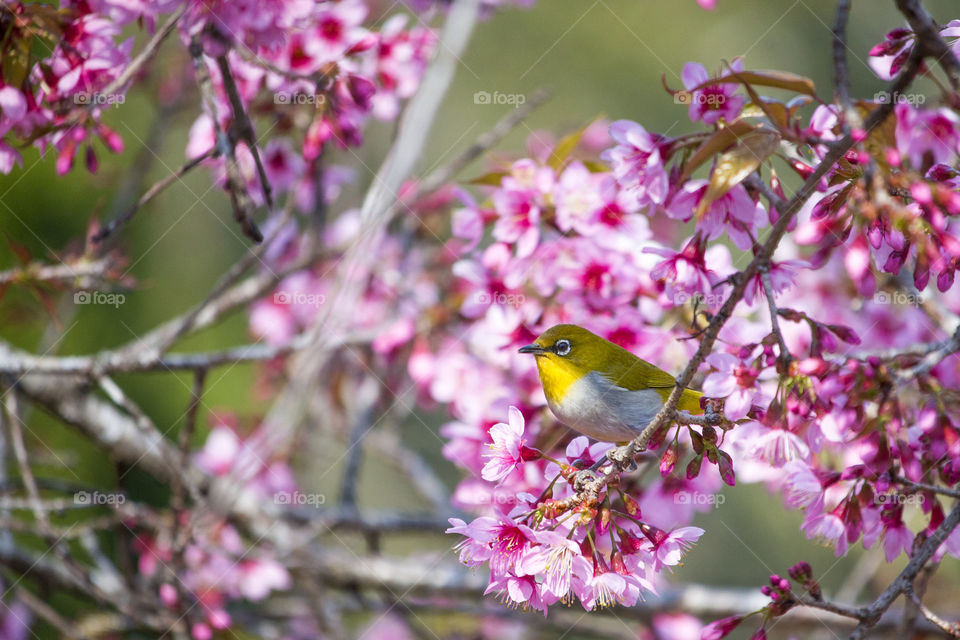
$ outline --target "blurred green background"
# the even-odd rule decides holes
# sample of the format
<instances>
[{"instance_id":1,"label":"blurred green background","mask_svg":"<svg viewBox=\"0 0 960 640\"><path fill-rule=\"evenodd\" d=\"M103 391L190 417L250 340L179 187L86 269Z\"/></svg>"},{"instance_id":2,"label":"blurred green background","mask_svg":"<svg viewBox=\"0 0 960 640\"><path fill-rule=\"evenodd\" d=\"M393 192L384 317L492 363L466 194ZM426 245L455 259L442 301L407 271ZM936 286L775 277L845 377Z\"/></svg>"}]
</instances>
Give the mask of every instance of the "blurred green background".
<instances>
[{"instance_id":1,"label":"blurred green background","mask_svg":"<svg viewBox=\"0 0 960 640\"><path fill-rule=\"evenodd\" d=\"M541 0L532 10L505 10L478 26L420 162L421 175L454 156L513 107L474 104L476 91L529 94L539 87L550 87L554 96L504 141L503 152L523 153L526 138L540 129L562 134L600 116L638 120L650 130L676 135L693 129L685 109L660 88L661 74L672 88L679 87L682 65L697 60L714 72L723 61L744 55L747 68L778 69L812 77L824 99L832 94L831 31L836 3L828 0L767 1L720 0L716 12L703 12L693 0ZM137 282L120 307L74 306L70 295L53 295L55 323L32 294L12 287L0 302L1 337L33 352L87 353L124 343L203 299L218 277L249 248L233 221L226 193L211 186L208 172L200 169L159 196L122 231L119 244L130 258L129 273ZM125 152L114 156L100 150L101 169L94 176L79 166L63 179L56 176L53 155L43 158L30 149L24 153L25 166L0 179L0 270L18 264L8 242L26 247L36 259L52 260L77 244L93 218L110 219L130 200L183 161L188 129L200 109L196 92L188 89L182 107L158 125L157 88L164 74L189 74L178 41L167 42L157 70L129 94L125 104L107 110L105 121L125 139ZM789 564L806 558L831 590L845 584L862 555L859 547L841 561L800 533L801 514L783 511L778 500L756 485L726 491L726 503L697 519L708 532L675 575L676 580L759 587L773 570L784 574ZM117 471L104 463L99 452L70 430L34 411L28 424L45 443L31 442L41 473L75 480L45 448L57 453L84 481L111 486ZM870 98L885 85L866 67L867 52L888 30L903 24L891 1L855 0L849 25L849 61L853 96ZM190 378L165 372L120 377L120 382L164 430L176 431L189 398ZM237 365L212 372L204 404L253 418L268 405L251 390L258 373L253 366ZM371 123L368 142L356 155L340 154L341 161L357 168L358 185L345 191L333 211L359 206L359 195L371 177L362 165L377 168L392 131L392 123ZM320 446L301 455L305 483L335 496L341 448ZM440 440L434 433L443 416L435 414L405 424L406 436L441 468L452 487L459 474L439 456ZM406 489L365 466L360 497L361 505L409 507ZM180 345L181 350L222 348L249 340L245 316L239 314ZM123 480L126 487L160 500L166 491L135 472ZM960 15L956 0L932 0L925 5L942 24ZM128 169L141 161L152 161L143 183L128 183ZM957 586L957 568L944 567L938 579ZM881 568L877 585L898 570L899 564ZM949 600L950 589L930 599L934 607ZM460 177L472 177L483 168L479 163ZM451 544L449 540L437 537L434 549Z\"/></svg>"}]
</instances>

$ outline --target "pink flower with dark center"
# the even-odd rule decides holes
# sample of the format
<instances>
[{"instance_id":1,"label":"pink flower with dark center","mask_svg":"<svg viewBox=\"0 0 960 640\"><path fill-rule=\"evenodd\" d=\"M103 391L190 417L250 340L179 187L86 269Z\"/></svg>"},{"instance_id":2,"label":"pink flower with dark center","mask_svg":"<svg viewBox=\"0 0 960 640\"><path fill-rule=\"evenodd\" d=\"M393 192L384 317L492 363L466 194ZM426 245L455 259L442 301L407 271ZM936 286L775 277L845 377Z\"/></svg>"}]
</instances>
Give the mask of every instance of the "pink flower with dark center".
<instances>
[{"instance_id":1,"label":"pink flower with dark center","mask_svg":"<svg viewBox=\"0 0 960 640\"><path fill-rule=\"evenodd\" d=\"M757 373L744 365L736 356L726 353L714 353L706 358L706 362L718 370L710 374L704 381L702 390L706 396L714 398L726 398L724 405L724 414L730 420L734 421L746 417L752 406L755 398L759 391L756 385Z\"/></svg>"},{"instance_id":2,"label":"pink flower with dark center","mask_svg":"<svg viewBox=\"0 0 960 640\"><path fill-rule=\"evenodd\" d=\"M574 584L583 585L592 575L593 570L592 563L582 555L580 547L573 541L554 531L541 530L535 532L537 545L530 548L517 562L517 573L523 575L544 576L543 584L546 590L557 598L562 599L568 597Z\"/></svg>"},{"instance_id":3,"label":"pink flower with dark center","mask_svg":"<svg viewBox=\"0 0 960 640\"><path fill-rule=\"evenodd\" d=\"M697 226L698 230L703 231L709 239L718 237L725 231L736 246L743 251L750 251L757 237L757 229L765 227L768 221L767 213L763 206L751 198L743 187L738 185L712 202ZM708 184L707 180L690 180L684 184L682 189L672 197L666 209L667 214L671 217L685 221L689 220L700 204L707 191Z\"/></svg>"},{"instance_id":4,"label":"pink flower with dark center","mask_svg":"<svg viewBox=\"0 0 960 640\"><path fill-rule=\"evenodd\" d=\"M770 280L774 294L782 292L794 286L797 271L802 268L807 268L811 265L805 260L787 260L778 262L771 261L769 267ZM759 299L761 295L765 295L761 274L758 273L747 285L744 295L744 299L748 305Z\"/></svg>"},{"instance_id":5,"label":"pink flower with dark center","mask_svg":"<svg viewBox=\"0 0 960 640\"><path fill-rule=\"evenodd\" d=\"M668 177L664 167L658 145L659 140L647 132L645 128L634 122L626 120L620 120L611 124L610 129L611 136L618 145L604 152L601 157L610 164L617 182L626 189L630 190L640 206L657 205L665 202L668 190Z\"/></svg>"},{"instance_id":6,"label":"pink flower with dark center","mask_svg":"<svg viewBox=\"0 0 960 640\"><path fill-rule=\"evenodd\" d=\"M695 297L701 297L708 308L720 307L722 297L714 290L714 286L722 281L723 276L707 266L707 261L726 272L730 265L729 251L721 245L714 245L707 249L707 241L698 234L691 238L679 252L667 248L645 247L642 252L663 256L665 259L654 266L650 273L652 279L665 281L666 287L664 294L676 307L691 301Z\"/></svg>"},{"instance_id":7,"label":"pink flower with dark center","mask_svg":"<svg viewBox=\"0 0 960 640\"><path fill-rule=\"evenodd\" d=\"M682 80L685 88L693 93L690 95L689 116L692 121L702 121L706 124L711 125L715 124L722 119L727 122L731 122L736 119L745 101L744 96L736 95L737 85L733 83L727 84L714 84L695 90L694 89L710 79L705 67L700 63L690 62L684 65L682 73ZM737 58L730 65L732 71L738 72L743 70L743 59Z\"/></svg>"},{"instance_id":8,"label":"pink flower with dark center","mask_svg":"<svg viewBox=\"0 0 960 640\"><path fill-rule=\"evenodd\" d=\"M928 109L916 108L906 103L900 103L895 107L896 123L895 133L898 150L901 156L907 158L915 169L923 170L933 164L950 162L955 160L960 142L960 117L948 108Z\"/></svg>"},{"instance_id":9,"label":"pink flower with dark center","mask_svg":"<svg viewBox=\"0 0 960 640\"><path fill-rule=\"evenodd\" d=\"M491 575L497 577L504 576L510 573L521 574L528 573L520 570L519 565L531 552L531 544L538 539L540 532L536 532L524 525L518 525L512 521L500 520L493 530L494 535L491 544L491 556L490 561Z\"/></svg>"},{"instance_id":10,"label":"pink flower with dark center","mask_svg":"<svg viewBox=\"0 0 960 640\"><path fill-rule=\"evenodd\" d=\"M540 235L539 227L540 209L537 199L538 195L531 191L502 189L496 192L493 197L493 203L499 217L493 229L493 236L496 240L516 246L517 257L525 257L530 255L535 249L539 241Z\"/></svg>"}]
</instances>

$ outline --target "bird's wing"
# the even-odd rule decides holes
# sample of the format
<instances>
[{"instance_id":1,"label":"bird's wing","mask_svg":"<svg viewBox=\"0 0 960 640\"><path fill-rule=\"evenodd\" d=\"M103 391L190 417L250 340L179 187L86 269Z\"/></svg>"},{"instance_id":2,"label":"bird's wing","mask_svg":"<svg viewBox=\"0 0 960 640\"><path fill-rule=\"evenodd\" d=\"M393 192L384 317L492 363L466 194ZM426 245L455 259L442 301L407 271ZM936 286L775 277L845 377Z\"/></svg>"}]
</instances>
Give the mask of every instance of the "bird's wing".
<instances>
[{"instance_id":1,"label":"bird's wing","mask_svg":"<svg viewBox=\"0 0 960 640\"><path fill-rule=\"evenodd\" d=\"M676 379L667 372L638 358L623 359L615 359L604 376L614 384L620 387L634 391L646 388L673 388L676 384Z\"/></svg>"}]
</instances>

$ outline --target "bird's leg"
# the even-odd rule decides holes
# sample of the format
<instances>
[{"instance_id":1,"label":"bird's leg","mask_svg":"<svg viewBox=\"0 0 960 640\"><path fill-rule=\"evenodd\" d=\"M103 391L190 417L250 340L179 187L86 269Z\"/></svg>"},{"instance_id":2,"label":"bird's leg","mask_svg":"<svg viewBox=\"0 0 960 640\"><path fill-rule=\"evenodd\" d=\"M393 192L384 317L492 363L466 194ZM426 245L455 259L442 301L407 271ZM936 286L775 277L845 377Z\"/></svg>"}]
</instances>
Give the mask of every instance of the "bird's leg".
<instances>
[{"instance_id":1,"label":"bird's leg","mask_svg":"<svg viewBox=\"0 0 960 640\"><path fill-rule=\"evenodd\" d=\"M595 471L608 462L608 458L605 454L596 462L587 469L590 471Z\"/></svg>"},{"instance_id":2,"label":"bird's leg","mask_svg":"<svg viewBox=\"0 0 960 640\"><path fill-rule=\"evenodd\" d=\"M637 468L637 464L633 457L633 453L625 451L630 448L630 443L613 449L588 468L580 471L576 474L574 482L574 489L579 492L584 485L596 479L596 473L604 464L613 463L618 470L626 470L633 471Z\"/></svg>"}]
</instances>

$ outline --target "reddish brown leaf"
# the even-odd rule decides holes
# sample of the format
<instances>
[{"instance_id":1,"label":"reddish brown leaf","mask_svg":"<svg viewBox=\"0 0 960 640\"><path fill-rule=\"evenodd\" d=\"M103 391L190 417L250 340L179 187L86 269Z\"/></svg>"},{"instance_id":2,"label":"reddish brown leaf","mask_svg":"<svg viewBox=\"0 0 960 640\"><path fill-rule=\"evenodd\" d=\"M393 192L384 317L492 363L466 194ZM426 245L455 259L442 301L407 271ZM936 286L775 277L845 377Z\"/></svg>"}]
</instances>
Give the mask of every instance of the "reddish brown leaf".
<instances>
[{"instance_id":1,"label":"reddish brown leaf","mask_svg":"<svg viewBox=\"0 0 960 640\"><path fill-rule=\"evenodd\" d=\"M717 84L738 84L764 86L782 89L816 97L815 86L812 80L806 77L786 72L769 70L748 70L737 72L731 72L717 78L712 78L697 86L693 90Z\"/></svg>"},{"instance_id":2,"label":"reddish brown leaf","mask_svg":"<svg viewBox=\"0 0 960 640\"><path fill-rule=\"evenodd\" d=\"M733 149L720 155L711 175L709 185L695 213L698 220L702 218L711 204L741 182L754 171L778 149L780 135L771 130L757 129L744 135Z\"/></svg>"}]
</instances>

